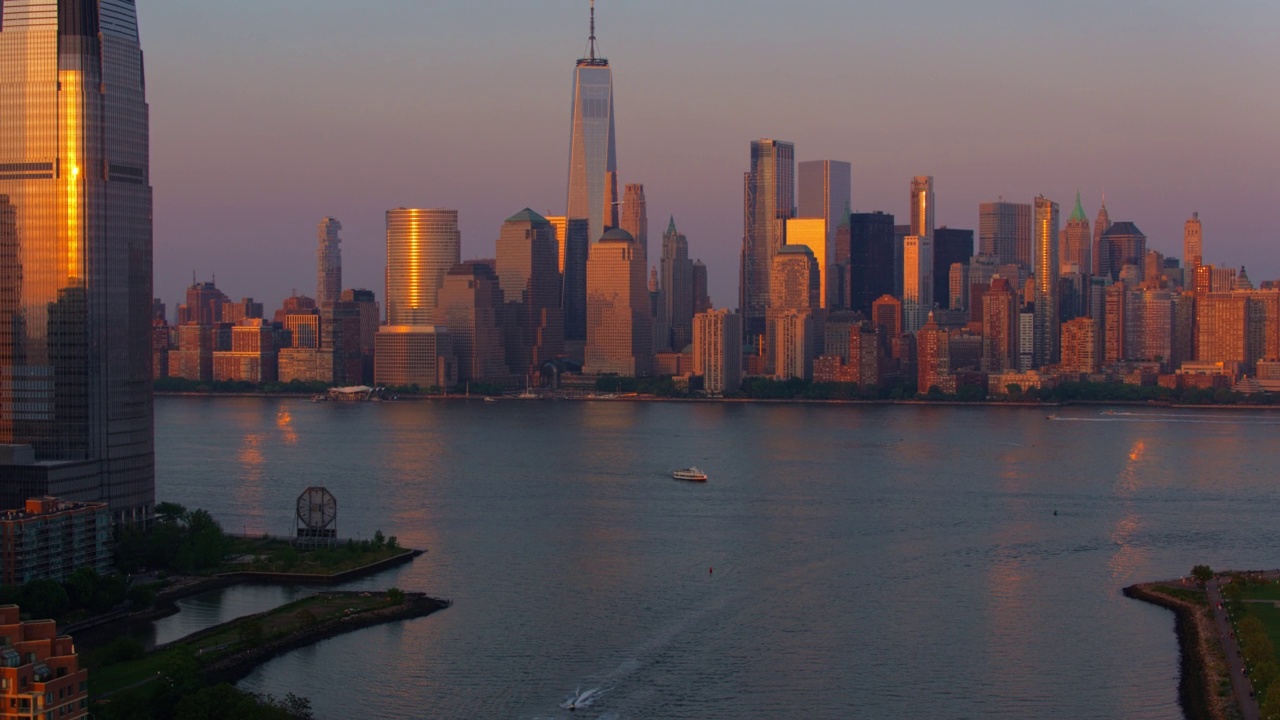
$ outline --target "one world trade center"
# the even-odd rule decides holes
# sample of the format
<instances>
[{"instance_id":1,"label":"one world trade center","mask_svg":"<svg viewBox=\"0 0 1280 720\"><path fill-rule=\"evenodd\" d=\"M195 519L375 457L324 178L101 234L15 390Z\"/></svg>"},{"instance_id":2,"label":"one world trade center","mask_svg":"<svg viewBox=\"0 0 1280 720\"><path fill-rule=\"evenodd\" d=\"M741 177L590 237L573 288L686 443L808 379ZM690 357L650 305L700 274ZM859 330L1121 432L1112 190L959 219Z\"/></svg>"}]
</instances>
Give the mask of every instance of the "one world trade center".
<instances>
[{"instance_id":1,"label":"one world trade center","mask_svg":"<svg viewBox=\"0 0 1280 720\"><path fill-rule=\"evenodd\" d=\"M591 2L591 32L587 56L577 61L574 77L567 217L589 219L589 242L597 242L607 229L618 226L617 197L617 173L612 75L608 59L597 56L595 30L594 0Z\"/></svg>"}]
</instances>

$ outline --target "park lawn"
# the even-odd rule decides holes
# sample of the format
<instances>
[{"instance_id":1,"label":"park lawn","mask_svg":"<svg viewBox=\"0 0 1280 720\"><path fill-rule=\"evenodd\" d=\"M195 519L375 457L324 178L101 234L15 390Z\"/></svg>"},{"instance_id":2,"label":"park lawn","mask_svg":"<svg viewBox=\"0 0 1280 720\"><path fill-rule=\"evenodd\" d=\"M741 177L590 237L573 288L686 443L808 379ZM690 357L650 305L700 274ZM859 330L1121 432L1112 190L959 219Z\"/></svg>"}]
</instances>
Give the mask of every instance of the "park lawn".
<instances>
[{"instance_id":1,"label":"park lawn","mask_svg":"<svg viewBox=\"0 0 1280 720\"><path fill-rule=\"evenodd\" d=\"M1245 613L1255 616L1262 622L1268 636L1280 653L1280 609L1271 604L1263 603L1244 603ZM1276 658L1279 663L1280 658Z\"/></svg>"},{"instance_id":2,"label":"park lawn","mask_svg":"<svg viewBox=\"0 0 1280 720\"><path fill-rule=\"evenodd\" d=\"M1197 605L1208 606L1208 600L1206 592L1201 589L1190 587L1182 587L1167 585L1158 585L1153 588L1155 591L1173 598L1190 602Z\"/></svg>"},{"instance_id":3,"label":"park lawn","mask_svg":"<svg viewBox=\"0 0 1280 720\"><path fill-rule=\"evenodd\" d=\"M320 622L347 615L355 615L387 607L392 604L386 593L372 592L365 595L319 593L281 606L269 614L256 619L240 618L230 622L219 632L189 642L182 640L162 651L153 652L138 660L119 663L90 671L90 695L96 697L153 679L164 670L182 653L195 653L198 659L208 661L215 659L224 651L234 650L241 642L241 628L248 622L255 621L262 626L262 637L267 638L303 629L304 621L297 615L307 610Z\"/></svg>"},{"instance_id":4,"label":"park lawn","mask_svg":"<svg viewBox=\"0 0 1280 720\"><path fill-rule=\"evenodd\" d=\"M1242 597L1246 600L1267 600L1280 601L1280 583L1268 583L1260 586L1256 585L1251 585L1243 591Z\"/></svg>"},{"instance_id":5,"label":"park lawn","mask_svg":"<svg viewBox=\"0 0 1280 720\"><path fill-rule=\"evenodd\" d=\"M392 558L411 551L401 547L377 546L365 546L361 543L351 544L342 543L332 548L299 551L288 540L252 538L238 538L233 540L230 555L235 561L226 563L216 569L216 573L237 572L259 572L332 575L356 569ZM251 555L253 560L246 562L242 560Z\"/></svg>"}]
</instances>

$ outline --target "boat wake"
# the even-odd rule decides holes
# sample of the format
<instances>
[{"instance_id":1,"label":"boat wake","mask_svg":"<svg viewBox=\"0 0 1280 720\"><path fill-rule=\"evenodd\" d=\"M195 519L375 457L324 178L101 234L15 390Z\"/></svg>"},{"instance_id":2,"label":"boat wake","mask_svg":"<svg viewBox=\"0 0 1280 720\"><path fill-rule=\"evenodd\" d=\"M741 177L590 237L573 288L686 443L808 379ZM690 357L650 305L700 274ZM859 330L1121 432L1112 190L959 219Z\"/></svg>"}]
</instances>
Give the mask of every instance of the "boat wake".
<instances>
[{"instance_id":1,"label":"boat wake","mask_svg":"<svg viewBox=\"0 0 1280 720\"><path fill-rule=\"evenodd\" d=\"M1203 414L1145 413L1121 412L1108 411L1103 413L1101 417L1075 417L1051 416L1047 419L1056 421L1077 422L1107 422L1205 424L1234 425L1280 425L1280 420L1267 418L1207 416Z\"/></svg>"},{"instance_id":2,"label":"boat wake","mask_svg":"<svg viewBox=\"0 0 1280 720\"><path fill-rule=\"evenodd\" d=\"M591 707L607 690L597 687L583 691L579 688L572 693L560 704L560 708L572 711Z\"/></svg>"}]
</instances>

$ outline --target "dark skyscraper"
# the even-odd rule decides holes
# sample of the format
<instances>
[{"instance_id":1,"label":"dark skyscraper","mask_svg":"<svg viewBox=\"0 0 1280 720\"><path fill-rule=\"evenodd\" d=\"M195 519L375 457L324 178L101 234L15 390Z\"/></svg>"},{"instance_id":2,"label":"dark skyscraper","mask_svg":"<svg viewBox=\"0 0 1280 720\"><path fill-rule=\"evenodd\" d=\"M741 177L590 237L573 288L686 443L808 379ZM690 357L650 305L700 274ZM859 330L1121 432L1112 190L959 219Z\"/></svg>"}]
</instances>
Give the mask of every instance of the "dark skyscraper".
<instances>
[{"instance_id":1,"label":"dark skyscraper","mask_svg":"<svg viewBox=\"0 0 1280 720\"><path fill-rule=\"evenodd\" d=\"M1001 201L980 204L979 254L995 257L999 265L1016 264L1029 272L1032 264L1032 205Z\"/></svg>"},{"instance_id":2,"label":"dark skyscraper","mask_svg":"<svg viewBox=\"0 0 1280 720\"><path fill-rule=\"evenodd\" d=\"M1102 255L1100 259L1100 274L1110 276L1113 281L1118 280L1121 272L1127 264L1137 267L1138 280L1142 280L1145 261L1147 238L1134 223L1121 221L1113 224L1102 233L1100 244Z\"/></svg>"},{"instance_id":3,"label":"dark skyscraper","mask_svg":"<svg viewBox=\"0 0 1280 720\"><path fill-rule=\"evenodd\" d=\"M587 293L586 271L590 242L588 232L589 222L585 219L569 219L566 223L566 230L563 279L563 308L565 341L572 343L584 343L586 339Z\"/></svg>"},{"instance_id":4,"label":"dark skyscraper","mask_svg":"<svg viewBox=\"0 0 1280 720\"><path fill-rule=\"evenodd\" d=\"M0 223L12 218L12 227L0 230L0 243L18 248L0 247L0 282L17 293L0 307L6 340L0 342L0 405L0 444L31 445L37 463L4 467L0 472L22 496L51 494L75 501L105 501L116 518L129 523L147 517L154 503L153 420L151 394L152 229L148 147L148 113L134 3L130 0L60 0L59 2L0 2L0 191L9 206L0 211Z\"/></svg>"},{"instance_id":5,"label":"dark skyscraper","mask_svg":"<svg viewBox=\"0 0 1280 720\"><path fill-rule=\"evenodd\" d=\"M770 305L770 270L773 256L781 249L784 239L785 221L795 215L795 164L793 144L769 139L751 142L751 170L745 174L744 203L744 234L741 258L740 291L740 309L744 317L744 333L748 341L753 341L765 332L766 313Z\"/></svg>"},{"instance_id":6,"label":"dark skyscraper","mask_svg":"<svg viewBox=\"0 0 1280 720\"><path fill-rule=\"evenodd\" d=\"M933 301L939 308L951 308L950 287L950 271L952 264L959 263L967 265L973 255L974 247L974 231L944 227L934 230L934 265L933 278L934 282Z\"/></svg>"},{"instance_id":7,"label":"dark skyscraper","mask_svg":"<svg viewBox=\"0 0 1280 720\"><path fill-rule=\"evenodd\" d=\"M505 303L503 318L505 329L504 341L507 367L520 377L536 376L544 363L562 353L564 345L563 314L561 307L560 275L557 271L558 250L553 228L546 219L528 208L505 220L498 242L496 264L498 281Z\"/></svg>"},{"instance_id":8,"label":"dark skyscraper","mask_svg":"<svg viewBox=\"0 0 1280 720\"><path fill-rule=\"evenodd\" d=\"M612 76L609 61L596 55L594 0L591 2L591 30L587 57L577 60L574 76L567 218L589 218L588 236L594 243L609 228L618 226L617 201L617 168Z\"/></svg>"},{"instance_id":9,"label":"dark skyscraper","mask_svg":"<svg viewBox=\"0 0 1280 720\"><path fill-rule=\"evenodd\" d=\"M679 352L692 342L692 326L694 311L693 265L688 256L688 243L686 237L677 231L673 216L667 229L663 234L661 264L661 285L663 296L662 319L669 335L657 350L672 349Z\"/></svg>"},{"instance_id":10,"label":"dark skyscraper","mask_svg":"<svg viewBox=\"0 0 1280 720\"><path fill-rule=\"evenodd\" d=\"M851 310L862 312L869 320L872 316L872 304L883 295L893 295L895 287L894 253L895 219L893 215L880 212L851 214L849 220L850 244L849 277Z\"/></svg>"}]
</instances>

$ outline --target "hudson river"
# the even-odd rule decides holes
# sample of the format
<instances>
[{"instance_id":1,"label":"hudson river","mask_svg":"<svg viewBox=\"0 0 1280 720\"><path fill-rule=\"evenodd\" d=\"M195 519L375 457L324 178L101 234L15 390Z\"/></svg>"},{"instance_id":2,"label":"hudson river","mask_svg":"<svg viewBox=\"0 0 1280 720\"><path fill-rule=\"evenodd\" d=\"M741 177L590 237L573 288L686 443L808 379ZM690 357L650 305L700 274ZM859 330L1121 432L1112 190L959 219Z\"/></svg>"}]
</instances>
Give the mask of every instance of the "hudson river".
<instances>
[{"instance_id":1,"label":"hudson river","mask_svg":"<svg viewBox=\"0 0 1280 720\"><path fill-rule=\"evenodd\" d=\"M409 566L361 581L353 587L399 587L453 599L453 607L423 619L346 635L272 661L242 683L249 690L310 696L320 718L567 718L558 706L571 691L601 688L581 716L592 718L1177 718L1177 652L1172 613L1120 596L1128 583L1185 575L1196 562L1232 568L1280 567L1280 414L1146 409L1056 409L572 402L314 404L304 400L159 398L157 404L158 498L211 510L229 532L291 534L296 496L308 485L324 485L337 496L339 535L368 538L378 529L428 553ZM294 590L256 588L195 599L184 613L235 615L293 596ZM706 485L674 481L670 470L693 464L711 475Z\"/></svg>"}]
</instances>

